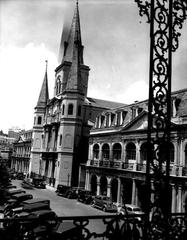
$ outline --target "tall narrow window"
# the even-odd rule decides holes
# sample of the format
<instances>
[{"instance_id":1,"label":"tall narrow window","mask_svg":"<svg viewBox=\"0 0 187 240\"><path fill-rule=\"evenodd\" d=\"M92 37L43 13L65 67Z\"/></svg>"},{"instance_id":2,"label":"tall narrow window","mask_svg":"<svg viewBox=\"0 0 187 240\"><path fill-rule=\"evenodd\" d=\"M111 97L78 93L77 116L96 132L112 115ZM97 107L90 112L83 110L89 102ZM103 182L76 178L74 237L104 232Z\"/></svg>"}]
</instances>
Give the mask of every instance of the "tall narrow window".
<instances>
[{"instance_id":1,"label":"tall narrow window","mask_svg":"<svg viewBox=\"0 0 187 240\"><path fill-rule=\"evenodd\" d=\"M79 104L78 109L78 116L81 116L81 106Z\"/></svg>"},{"instance_id":2,"label":"tall narrow window","mask_svg":"<svg viewBox=\"0 0 187 240\"><path fill-rule=\"evenodd\" d=\"M62 143L62 135L60 135L60 140L59 144L61 147Z\"/></svg>"},{"instance_id":3,"label":"tall narrow window","mask_svg":"<svg viewBox=\"0 0 187 240\"><path fill-rule=\"evenodd\" d=\"M40 115L38 118L37 124L40 125L42 120L42 117Z\"/></svg>"},{"instance_id":4,"label":"tall narrow window","mask_svg":"<svg viewBox=\"0 0 187 240\"><path fill-rule=\"evenodd\" d=\"M69 104L68 107L68 115L73 115L73 104Z\"/></svg>"},{"instance_id":5,"label":"tall narrow window","mask_svg":"<svg viewBox=\"0 0 187 240\"><path fill-rule=\"evenodd\" d=\"M62 115L64 115L65 109L65 105L63 103L62 110Z\"/></svg>"}]
</instances>

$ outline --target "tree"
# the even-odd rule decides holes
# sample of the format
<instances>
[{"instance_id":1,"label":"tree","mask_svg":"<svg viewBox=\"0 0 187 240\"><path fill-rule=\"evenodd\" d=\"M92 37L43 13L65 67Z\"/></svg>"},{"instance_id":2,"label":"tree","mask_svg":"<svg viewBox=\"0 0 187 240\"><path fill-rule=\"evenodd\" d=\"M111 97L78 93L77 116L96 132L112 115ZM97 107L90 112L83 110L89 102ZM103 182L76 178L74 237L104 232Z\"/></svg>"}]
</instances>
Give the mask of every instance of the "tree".
<instances>
[{"instance_id":1,"label":"tree","mask_svg":"<svg viewBox=\"0 0 187 240\"><path fill-rule=\"evenodd\" d=\"M10 181L10 179L9 174L7 168L5 164L0 162L0 204L4 203L6 198L7 192L7 186L9 185Z\"/></svg>"}]
</instances>

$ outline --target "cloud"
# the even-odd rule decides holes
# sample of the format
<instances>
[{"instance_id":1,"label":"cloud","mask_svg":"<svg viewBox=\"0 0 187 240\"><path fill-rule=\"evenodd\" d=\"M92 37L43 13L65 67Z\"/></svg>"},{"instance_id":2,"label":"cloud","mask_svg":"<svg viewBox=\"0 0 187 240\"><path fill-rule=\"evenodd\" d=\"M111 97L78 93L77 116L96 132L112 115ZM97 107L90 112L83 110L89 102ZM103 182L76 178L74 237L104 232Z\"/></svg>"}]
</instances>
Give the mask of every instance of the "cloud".
<instances>
[{"instance_id":1,"label":"cloud","mask_svg":"<svg viewBox=\"0 0 187 240\"><path fill-rule=\"evenodd\" d=\"M5 47L0 46L0 77L1 81L0 96L0 100L2 116L0 120L0 129L2 125L6 130L12 126L17 125L21 127L25 126L26 129L32 128L34 108L37 102L42 84L44 76L45 70L45 60L48 59L48 73L50 96L52 95L54 80L54 70L57 65L56 55L50 51L45 47L45 44L36 45L31 42L24 47L9 46Z\"/></svg>"},{"instance_id":2,"label":"cloud","mask_svg":"<svg viewBox=\"0 0 187 240\"><path fill-rule=\"evenodd\" d=\"M139 80L141 81L137 81L128 86L128 87L124 92L123 94L117 96L116 98L119 99L119 102L129 103L133 103L135 101L139 101L148 99L148 85L145 81Z\"/></svg>"}]
</instances>

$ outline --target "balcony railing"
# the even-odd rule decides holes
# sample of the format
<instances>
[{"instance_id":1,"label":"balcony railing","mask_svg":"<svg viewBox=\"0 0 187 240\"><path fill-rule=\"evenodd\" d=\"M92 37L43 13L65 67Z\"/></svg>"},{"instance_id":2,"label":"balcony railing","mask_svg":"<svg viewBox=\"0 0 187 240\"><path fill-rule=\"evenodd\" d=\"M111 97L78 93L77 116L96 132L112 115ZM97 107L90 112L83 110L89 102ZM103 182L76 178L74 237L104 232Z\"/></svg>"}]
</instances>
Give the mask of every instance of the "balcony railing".
<instances>
[{"instance_id":1,"label":"balcony railing","mask_svg":"<svg viewBox=\"0 0 187 240\"><path fill-rule=\"evenodd\" d=\"M89 161L90 165L90 166L99 167L111 168L122 169L126 170L135 171L146 172L146 161L142 162L144 163L139 163L133 162L135 163L129 162L116 161L104 160L94 159ZM187 178L187 167L183 167L181 168L182 173L179 173L179 167L177 167L173 165L171 165L170 168L170 175L179 176L186 176ZM164 170L164 167L163 168Z\"/></svg>"},{"instance_id":2,"label":"balcony railing","mask_svg":"<svg viewBox=\"0 0 187 240\"><path fill-rule=\"evenodd\" d=\"M0 239L9 240L26 239L24 240L45 239L52 240L63 239L75 240L104 239L116 240L119 239L129 240L160 239L175 239L186 240L186 219L184 214L178 214L172 215L165 221L164 225L153 222L148 223L149 227L145 223L145 216L143 215L137 217L136 215L127 215L111 214L109 215L79 216L50 217L36 218L30 218L26 217L20 218L12 218L0 219ZM166 232L164 226L168 228ZM164 238L166 234L168 238Z\"/></svg>"}]
</instances>

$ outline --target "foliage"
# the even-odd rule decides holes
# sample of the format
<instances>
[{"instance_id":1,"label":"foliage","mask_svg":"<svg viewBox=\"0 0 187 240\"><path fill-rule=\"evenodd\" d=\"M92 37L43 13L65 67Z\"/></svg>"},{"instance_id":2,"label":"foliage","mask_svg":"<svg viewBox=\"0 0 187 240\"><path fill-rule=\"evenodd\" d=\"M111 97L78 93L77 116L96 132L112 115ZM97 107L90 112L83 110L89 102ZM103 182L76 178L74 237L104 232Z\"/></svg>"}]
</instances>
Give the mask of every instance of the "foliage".
<instances>
[{"instance_id":1,"label":"foliage","mask_svg":"<svg viewBox=\"0 0 187 240\"><path fill-rule=\"evenodd\" d=\"M2 163L0 163L0 204L4 202L6 198L7 188L8 184L9 186L10 180L9 175L6 165Z\"/></svg>"}]
</instances>

